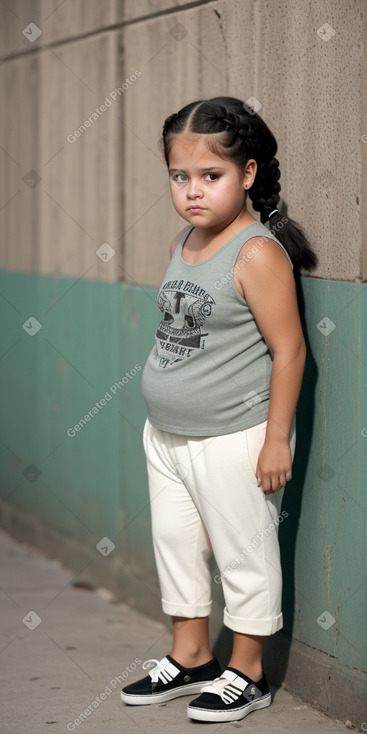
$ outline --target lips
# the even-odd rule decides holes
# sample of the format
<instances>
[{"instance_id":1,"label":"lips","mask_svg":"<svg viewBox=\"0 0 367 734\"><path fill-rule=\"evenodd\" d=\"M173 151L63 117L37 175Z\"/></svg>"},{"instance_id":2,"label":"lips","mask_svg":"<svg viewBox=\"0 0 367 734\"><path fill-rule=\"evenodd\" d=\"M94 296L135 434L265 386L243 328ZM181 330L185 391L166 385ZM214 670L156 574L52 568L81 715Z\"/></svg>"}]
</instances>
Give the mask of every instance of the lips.
<instances>
[{"instance_id":1,"label":"lips","mask_svg":"<svg viewBox=\"0 0 367 734\"><path fill-rule=\"evenodd\" d=\"M192 206L188 208L188 211L202 211L205 209L202 207L196 206Z\"/></svg>"}]
</instances>

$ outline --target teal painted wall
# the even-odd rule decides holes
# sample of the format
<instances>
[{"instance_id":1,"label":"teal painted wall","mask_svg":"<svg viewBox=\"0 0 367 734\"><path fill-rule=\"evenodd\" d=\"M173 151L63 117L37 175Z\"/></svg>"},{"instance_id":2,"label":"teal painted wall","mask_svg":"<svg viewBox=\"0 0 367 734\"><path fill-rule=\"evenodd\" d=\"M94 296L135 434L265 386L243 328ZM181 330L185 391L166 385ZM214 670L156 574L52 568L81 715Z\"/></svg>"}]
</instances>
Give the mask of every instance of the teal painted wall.
<instances>
[{"instance_id":1,"label":"teal painted wall","mask_svg":"<svg viewBox=\"0 0 367 734\"><path fill-rule=\"evenodd\" d=\"M48 520L94 545L105 535L119 546L122 556L135 567L145 563L154 572L151 550L147 543L150 533L145 466L141 443L141 435L145 417L145 408L140 391L141 368L134 376L135 365L144 366L156 320L153 291L130 288L119 283L107 284L97 282L1 272L2 311L0 379L3 386L1 398L2 427L0 448L1 464L1 494L13 504ZM67 434L108 392L112 397L73 437ZM34 316L43 327L31 337L22 327ZM125 377L124 384L111 393L111 386ZM29 480L22 472L34 474ZM127 533L123 528L133 521ZM34 480L35 470L42 473Z\"/></svg>"},{"instance_id":2,"label":"teal painted wall","mask_svg":"<svg viewBox=\"0 0 367 734\"><path fill-rule=\"evenodd\" d=\"M146 470L141 438L146 413L140 390L141 369L152 346L158 315L155 304L156 289L113 283L47 277L2 271L0 277L2 300L0 375L2 427L0 436L1 496L14 505L94 546L105 535L113 541L124 565L134 573L142 569L149 575L156 574L152 553ZM302 285L305 302L305 323L309 346L307 367L297 414L298 437L293 480L288 486L282 503L289 516L279 529L284 573L284 627L298 640L338 658L342 664L367 671L366 610L367 606L366 531L367 503L367 398L366 389L367 348L366 344L367 292L365 285L304 278ZM101 408L73 437L67 434L98 402ZM30 336L30 317L34 317L42 324L38 332ZM123 377L126 384L112 392L112 386ZM112 396L103 406L99 401L108 393Z\"/></svg>"},{"instance_id":3,"label":"teal painted wall","mask_svg":"<svg viewBox=\"0 0 367 734\"><path fill-rule=\"evenodd\" d=\"M289 511L288 528L282 525L280 530L284 573L284 595L285 625L297 639L334 656L343 664L363 670L367 670L367 626L366 621L367 599L367 497L366 486L367 466L367 331L367 286L362 284L306 279L301 282L305 303L305 325L308 344L308 359L297 414L298 443L292 483L287 488L282 506Z\"/></svg>"}]
</instances>

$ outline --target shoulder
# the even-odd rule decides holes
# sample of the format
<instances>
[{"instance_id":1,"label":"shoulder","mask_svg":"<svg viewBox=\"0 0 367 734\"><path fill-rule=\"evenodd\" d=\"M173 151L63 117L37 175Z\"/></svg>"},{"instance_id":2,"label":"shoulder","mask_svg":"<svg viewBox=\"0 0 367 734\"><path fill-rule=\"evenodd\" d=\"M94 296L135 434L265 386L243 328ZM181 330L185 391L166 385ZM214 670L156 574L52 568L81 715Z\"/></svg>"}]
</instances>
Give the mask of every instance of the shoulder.
<instances>
[{"instance_id":1,"label":"shoulder","mask_svg":"<svg viewBox=\"0 0 367 734\"><path fill-rule=\"evenodd\" d=\"M236 262L234 278L239 291L245 298L255 289L258 294L269 292L274 288L284 286L293 292L295 286L293 270L287 255L282 247L274 240L264 235L258 235L246 241L239 252Z\"/></svg>"},{"instance_id":2,"label":"shoulder","mask_svg":"<svg viewBox=\"0 0 367 734\"><path fill-rule=\"evenodd\" d=\"M273 264L278 267L284 268L293 272L289 257L281 245L270 237L261 234L253 237L245 242L241 249L237 259L237 263L240 270L242 264L244 265L252 261L262 268L267 264L269 268Z\"/></svg>"}]
</instances>

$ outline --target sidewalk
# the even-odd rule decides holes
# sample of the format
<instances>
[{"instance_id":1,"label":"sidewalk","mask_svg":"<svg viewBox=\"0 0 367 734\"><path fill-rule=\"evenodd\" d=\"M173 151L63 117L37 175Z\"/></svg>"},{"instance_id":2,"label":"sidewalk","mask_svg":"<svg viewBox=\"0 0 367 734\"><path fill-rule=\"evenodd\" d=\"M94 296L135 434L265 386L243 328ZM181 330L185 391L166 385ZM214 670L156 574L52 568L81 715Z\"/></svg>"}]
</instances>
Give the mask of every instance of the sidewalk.
<instances>
[{"instance_id":1,"label":"sidewalk","mask_svg":"<svg viewBox=\"0 0 367 734\"><path fill-rule=\"evenodd\" d=\"M120 702L120 690L126 679L130 682L142 677L141 662L151 658L161 659L170 649L170 635L165 626L131 609L126 605L113 603L110 593L103 590L92 591L74 588L72 584L73 574L61 566L58 561L50 561L36 549L15 542L7 533L0 531L1 577L1 636L0 641L3 701L1 715L1 730L3 734L36 734L75 731L85 734L150 734L194 732L201 728L211 734L241 729L249 734L282 734L295 731L310 734L339 734L348 731L343 723L332 720L282 689L272 690L274 701L269 708L251 714L240 722L217 724L202 724L190 721L185 713L190 697L180 698L164 704L130 708Z\"/></svg>"}]
</instances>

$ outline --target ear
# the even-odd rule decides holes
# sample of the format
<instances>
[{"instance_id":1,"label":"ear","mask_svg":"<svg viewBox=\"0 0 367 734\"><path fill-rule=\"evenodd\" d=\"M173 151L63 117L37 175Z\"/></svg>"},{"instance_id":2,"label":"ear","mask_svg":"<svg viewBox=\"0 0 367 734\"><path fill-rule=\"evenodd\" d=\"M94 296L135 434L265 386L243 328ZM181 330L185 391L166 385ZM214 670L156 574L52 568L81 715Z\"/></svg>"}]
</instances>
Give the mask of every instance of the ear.
<instances>
[{"instance_id":1,"label":"ear","mask_svg":"<svg viewBox=\"0 0 367 734\"><path fill-rule=\"evenodd\" d=\"M257 162L253 159L249 159L244 169L243 182L243 188L247 190L251 188L255 179L257 170Z\"/></svg>"}]
</instances>

